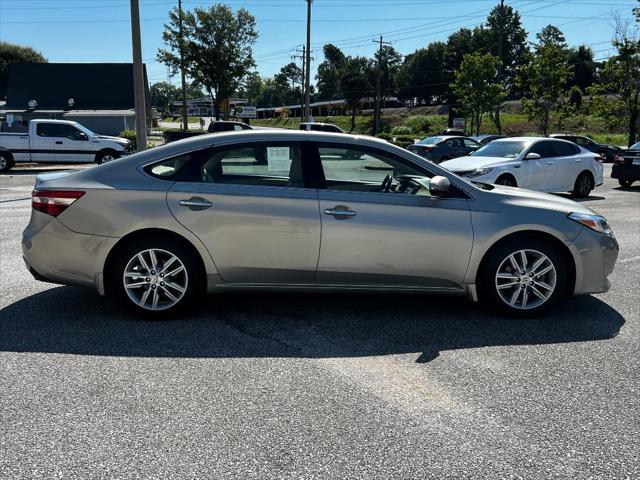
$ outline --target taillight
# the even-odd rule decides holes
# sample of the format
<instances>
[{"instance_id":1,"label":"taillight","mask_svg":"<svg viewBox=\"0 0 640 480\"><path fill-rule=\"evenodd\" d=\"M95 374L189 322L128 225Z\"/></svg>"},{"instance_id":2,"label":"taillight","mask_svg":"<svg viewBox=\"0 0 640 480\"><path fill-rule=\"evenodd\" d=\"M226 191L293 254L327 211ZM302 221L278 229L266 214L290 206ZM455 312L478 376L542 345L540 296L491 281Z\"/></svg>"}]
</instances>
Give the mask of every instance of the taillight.
<instances>
[{"instance_id":1,"label":"taillight","mask_svg":"<svg viewBox=\"0 0 640 480\"><path fill-rule=\"evenodd\" d=\"M66 209L79 198L83 196L86 192L82 191L65 191L43 190L34 190L32 193L32 208L40 212L56 217L62 213Z\"/></svg>"},{"instance_id":2,"label":"taillight","mask_svg":"<svg viewBox=\"0 0 640 480\"><path fill-rule=\"evenodd\" d=\"M624 157L618 154L616 154L613 158L613 162L616 163L624 163Z\"/></svg>"}]
</instances>

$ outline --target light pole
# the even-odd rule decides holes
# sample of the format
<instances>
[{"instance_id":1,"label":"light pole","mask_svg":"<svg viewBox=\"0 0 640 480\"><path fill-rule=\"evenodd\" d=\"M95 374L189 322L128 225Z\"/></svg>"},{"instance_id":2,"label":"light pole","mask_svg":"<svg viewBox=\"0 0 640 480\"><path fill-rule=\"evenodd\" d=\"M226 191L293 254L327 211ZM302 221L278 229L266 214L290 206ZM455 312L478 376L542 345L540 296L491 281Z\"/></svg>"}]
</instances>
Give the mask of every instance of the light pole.
<instances>
[{"instance_id":1,"label":"light pole","mask_svg":"<svg viewBox=\"0 0 640 480\"><path fill-rule=\"evenodd\" d=\"M133 74L135 113L136 142L138 151L146 150L147 142L147 125L145 101L145 89L141 45L139 5L138 0L130 0L132 41L133 59Z\"/></svg>"},{"instance_id":2,"label":"light pole","mask_svg":"<svg viewBox=\"0 0 640 480\"><path fill-rule=\"evenodd\" d=\"M311 7L313 0L306 0L307 4L307 21L306 44L306 48L305 57L306 55L305 74L305 121L309 122L311 118L310 95L310 74L311 52Z\"/></svg>"},{"instance_id":3,"label":"light pole","mask_svg":"<svg viewBox=\"0 0 640 480\"><path fill-rule=\"evenodd\" d=\"M182 6L182 0L178 0L178 10L179 32L179 50L180 60L181 80L182 102L182 118L183 130L188 130L187 100L187 91L186 86L184 62L183 53L183 45Z\"/></svg>"}]
</instances>

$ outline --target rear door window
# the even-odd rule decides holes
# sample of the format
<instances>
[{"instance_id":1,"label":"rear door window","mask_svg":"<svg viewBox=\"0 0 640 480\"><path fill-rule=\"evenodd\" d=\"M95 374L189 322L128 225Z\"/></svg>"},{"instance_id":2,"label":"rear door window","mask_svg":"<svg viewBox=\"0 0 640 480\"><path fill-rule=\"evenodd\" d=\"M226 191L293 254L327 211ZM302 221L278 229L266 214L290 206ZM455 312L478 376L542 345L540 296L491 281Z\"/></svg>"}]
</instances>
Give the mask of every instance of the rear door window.
<instances>
[{"instance_id":1,"label":"rear door window","mask_svg":"<svg viewBox=\"0 0 640 480\"><path fill-rule=\"evenodd\" d=\"M41 137L55 137L57 132L56 124L50 123L38 123L36 126L36 134Z\"/></svg>"}]
</instances>

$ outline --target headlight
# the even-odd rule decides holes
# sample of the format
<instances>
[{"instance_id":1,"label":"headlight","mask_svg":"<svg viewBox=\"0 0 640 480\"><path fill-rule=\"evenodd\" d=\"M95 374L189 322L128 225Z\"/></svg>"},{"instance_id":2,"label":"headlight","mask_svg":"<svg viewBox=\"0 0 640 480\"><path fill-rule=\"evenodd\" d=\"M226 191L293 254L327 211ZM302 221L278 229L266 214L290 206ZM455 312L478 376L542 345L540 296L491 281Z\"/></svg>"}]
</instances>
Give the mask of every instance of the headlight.
<instances>
[{"instance_id":1,"label":"headlight","mask_svg":"<svg viewBox=\"0 0 640 480\"><path fill-rule=\"evenodd\" d=\"M613 236L613 232L606 219L602 216L594 214L573 213L569 215L569 218L599 233L606 235Z\"/></svg>"},{"instance_id":2,"label":"headlight","mask_svg":"<svg viewBox=\"0 0 640 480\"><path fill-rule=\"evenodd\" d=\"M476 177L485 175L492 171L492 168L480 168L470 172L465 176L472 177Z\"/></svg>"}]
</instances>

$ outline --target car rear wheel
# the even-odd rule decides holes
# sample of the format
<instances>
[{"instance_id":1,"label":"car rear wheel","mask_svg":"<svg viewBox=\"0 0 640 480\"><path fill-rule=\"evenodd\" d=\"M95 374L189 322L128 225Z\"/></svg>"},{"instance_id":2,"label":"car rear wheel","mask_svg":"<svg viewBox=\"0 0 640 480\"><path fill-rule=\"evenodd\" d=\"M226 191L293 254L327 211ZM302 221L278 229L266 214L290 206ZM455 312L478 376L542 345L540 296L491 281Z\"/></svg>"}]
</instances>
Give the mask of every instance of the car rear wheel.
<instances>
[{"instance_id":1,"label":"car rear wheel","mask_svg":"<svg viewBox=\"0 0 640 480\"><path fill-rule=\"evenodd\" d=\"M587 198L594 187L592 177L590 173L586 172L582 172L577 178L572 193L573 196L577 198Z\"/></svg>"},{"instance_id":2,"label":"car rear wheel","mask_svg":"<svg viewBox=\"0 0 640 480\"><path fill-rule=\"evenodd\" d=\"M141 315L154 318L164 317L172 314L192 303L203 289L198 259L191 252L178 242L167 239L138 241L124 248L116 258L110 281L119 299L129 308Z\"/></svg>"},{"instance_id":3,"label":"car rear wheel","mask_svg":"<svg viewBox=\"0 0 640 480\"><path fill-rule=\"evenodd\" d=\"M552 244L546 242L523 240L510 242L494 250L487 259L478 278L478 290L481 301L510 316L525 317L534 316L541 313L553 305L565 291L566 279L566 266L562 256Z\"/></svg>"},{"instance_id":4,"label":"car rear wheel","mask_svg":"<svg viewBox=\"0 0 640 480\"><path fill-rule=\"evenodd\" d=\"M14 166L14 162L12 158L8 155L5 153L0 153L0 172L2 172L10 170Z\"/></svg>"},{"instance_id":5,"label":"car rear wheel","mask_svg":"<svg viewBox=\"0 0 640 480\"><path fill-rule=\"evenodd\" d=\"M630 188L633 183L633 181L626 179L619 179L618 181L621 187L626 188Z\"/></svg>"}]
</instances>

